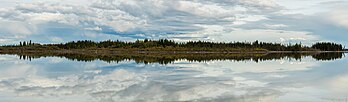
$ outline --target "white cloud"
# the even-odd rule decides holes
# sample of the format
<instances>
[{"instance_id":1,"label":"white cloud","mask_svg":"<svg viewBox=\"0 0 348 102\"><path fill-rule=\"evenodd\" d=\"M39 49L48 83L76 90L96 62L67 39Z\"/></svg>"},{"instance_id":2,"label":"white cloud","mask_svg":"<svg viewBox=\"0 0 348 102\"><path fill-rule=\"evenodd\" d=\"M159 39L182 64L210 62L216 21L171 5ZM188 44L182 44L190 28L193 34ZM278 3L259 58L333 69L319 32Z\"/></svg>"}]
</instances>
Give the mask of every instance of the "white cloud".
<instances>
[{"instance_id":1,"label":"white cloud","mask_svg":"<svg viewBox=\"0 0 348 102\"><path fill-rule=\"evenodd\" d=\"M303 44L311 44L309 43L317 40L320 39L318 36L314 35L309 32L293 31L280 30L260 29L234 29L230 31L227 29L216 29L212 32L207 34L203 33L200 32L196 33L191 33L183 34L176 37L182 37L186 36L193 37L201 37L203 38L206 37L210 38L205 40L218 41L222 41L226 42L235 41L254 41L258 40L260 41L275 42L282 43L286 44L290 42L295 42L300 43L298 42L303 42ZM213 29L215 27L213 27L209 29ZM208 34L210 34L212 35L208 35Z\"/></svg>"},{"instance_id":2,"label":"white cloud","mask_svg":"<svg viewBox=\"0 0 348 102\"><path fill-rule=\"evenodd\" d=\"M231 9L227 9L221 6L217 5L205 4L189 1L179 1L178 7L176 9L180 10L181 11L191 13L198 16L208 17L215 18L225 17L232 16L236 13L238 13L238 11Z\"/></svg>"},{"instance_id":3,"label":"white cloud","mask_svg":"<svg viewBox=\"0 0 348 102\"><path fill-rule=\"evenodd\" d=\"M49 23L57 23L67 25L66 27L74 27L83 31L87 30L89 32L107 32L114 31L123 36L135 36L135 34L143 33L146 35L150 34L159 37L165 34L169 33L173 34L178 33L183 33L202 32L201 27L195 25L218 25L225 28L236 22L242 22L246 23L252 21L264 20L264 17L250 13L245 13L249 11L252 12L256 11L261 13L264 9L266 13L270 11L265 9L277 7L277 5L271 0L264 1L250 0L245 0L227 1L223 0L219 1L188 1L184 0L174 1L152 0L136 1L111 0L98 0L94 1L89 1L80 5L72 5L68 3L51 2L47 1L33 2L26 2L20 3L13 7L9 8L2 8L0 11L0 20L14 21L26 23L35 28L39 28L33 33L37 34L50 33L54 33L54 31L47 31L46 28L39 26L44 25L55 26Z\"/></svg>"},{"instance_id":4,"label":"white cloud","mask_svg":"<svg viewBox=\"0 0 348 102\"><path fill-rule=\"evenodd\" d=\"M298 22L314 22L309 19L301 19L304 15L287 15L286 11L294 11L306 5L295 6L292 1L258 0L179 0L175 1L157 0L144 0L140 1L130 0L93 0L95 1L79 0L85 3L72 4L73 1L64 1L60 2L43 0L44 1L16 1L15 6L0 8L0 21L5 22L19 22L24 25L19 25L20 31L11 31L17 27L9 26L2 32L5 37L1 38L2 42L9 41L16 41L12 37L7 35L20 36L29 39L41 39L31 34L43 35L42 37L52 36L57 37L63 33L70 33L65 35L66 37L60 37L63 41L82 39L99 39L92 36L83 36L87 34L94 35L91 33L111 35L115 35L116 38L119 37L131 39L146 38L170 38L180 40L187 40L191 38L193 40L203 40L220 39L215 36L231 36L229 33L236 29L252 30L243 33L236 31L238 36L243 36L254 37L254 31L258 29L280 29L286 32L314 32L321 29L308 26L302 27L302 24L293 24L294 20L304 20ZM346 19L346 12L338 10L331 10L333 11L328 18L338 26L347 28ZM313 2L306 8L318 8L314 5L322 5L325 0ZM60 32L54 29L58 24L60 28L65 29ZM271 40L274 41L285 37L270 37ZM221 31L210 31L219 25ZM267 34L258 34L257 37L269 37ZM226 37L230 39L223 38L227 41L237 40L230 37ZM330 7L325 5L325 10L328 11ZM199 25L213 27L208 29ZM336 3L330 3L327 5L339 5ZM40 40L40 42L50 42L54 40L46 41ZM307 36L302 39L312 39ZM303 28L293 30L294 27ZM319 16L315 19L322 19ZM240 41L246 39L236 39ZM288 16L295 17L295 18L286 17ZM140 34L145 36L136 36ZM277 36L282 35L280 32ZM307 3L310 1L303 1Z\"/></svg>"},{"instance_id":5,"label":"white cloud","mask_svg":"<svg viewBox=\"0 0 348 102\"><path fill-rule=\"evenodd\" d=\"M251 5L258 8L262 8L268 10L274 10L275 8L279 8L279 5L274 1L276 0L240 0L238 1L245 5Z\"/></svg>"},{"instance_id":6,"label":"white cloud","mask_svg":"<svg viewBox=\"0 0 348 102\"><path fill-rule=\"evenodd\" d=\"M61 38L57 37L51 37L50 39L51 41L57 43L65 41Z\"/></svg>"},{"instance_id":7,"label":"white cloud","mask_svg":"<svg viewBox=\"0 0 348 102\"><path fill-rule=\"evenodd\" d=\"M283 24L265 24L263 25L267 28L274 29L284 28L289 27L287 25Z\"/></svg>"},{"instance_id":8,"label":"white cloud","mask_svg":"<svg viewBox=\"0 0 348 102\"><path fill-rule=\"evenodd\" d=\"M348 12L347 9L346 11L347 7L343 7L341 8L337 8L335 9L331 12L329 12L328 17L328 19L336 25L342 27L348 28L348 18L347 20L348 16Z\"/></svg>"},{"instance_id":9,"label":"white cloud","mask_svg":"<svg viewBox=\"0 0 348 102\"><path fill-rule=\"evenodd\" d=\"M8 36L6 37L12 36L12 37L17 35L19 36L23 36L32 34L34 32L35 28L30 26L31 25L26 23L15 21L0 21L0 31L1 35L6 35ZM2 36L4 37L6 36ZM14 35L11 35L12 34Z\"/></svg>"},{"instance_id":10,"label":"white cloud","mask_svg":"<svg viewBox=\"0 0 348 102\"><path fill-rule=\"evenodd\" d=\"M102 28L101 28L97 26L96 27L84 28L87 30L98 31L102 31Z\"/></svg>"}]
</instances>

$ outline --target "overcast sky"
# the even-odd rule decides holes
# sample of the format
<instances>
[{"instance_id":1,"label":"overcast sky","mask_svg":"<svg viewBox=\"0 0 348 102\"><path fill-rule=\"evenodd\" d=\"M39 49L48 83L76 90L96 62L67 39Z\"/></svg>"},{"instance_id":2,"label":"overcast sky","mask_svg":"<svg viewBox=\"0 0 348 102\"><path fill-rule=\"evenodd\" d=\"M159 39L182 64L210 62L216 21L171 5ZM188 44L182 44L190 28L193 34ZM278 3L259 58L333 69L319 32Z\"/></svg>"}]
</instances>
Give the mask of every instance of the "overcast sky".
<instances>
[{"instance_id":1,"label":"overcast sky","mask_svg":"<svg viewBox=\"0 0 348 102\"><path fill-rule=\"evenodd\" d=\"M292 42L301 42L305 44L320 41L331 41L348 45L348 0L34 0L0 0L0 44L14 44L24 40L31 40L42 43L58 43L75 40L83 40L85 39L98 41L103 40L121 40L128 41L147 38L152 39L166 38L178 41L196 40L217 41L222 41L226 42L235 41L251 41L258 40L262 41L287 43Z\"/></svg>"}]
</instances>

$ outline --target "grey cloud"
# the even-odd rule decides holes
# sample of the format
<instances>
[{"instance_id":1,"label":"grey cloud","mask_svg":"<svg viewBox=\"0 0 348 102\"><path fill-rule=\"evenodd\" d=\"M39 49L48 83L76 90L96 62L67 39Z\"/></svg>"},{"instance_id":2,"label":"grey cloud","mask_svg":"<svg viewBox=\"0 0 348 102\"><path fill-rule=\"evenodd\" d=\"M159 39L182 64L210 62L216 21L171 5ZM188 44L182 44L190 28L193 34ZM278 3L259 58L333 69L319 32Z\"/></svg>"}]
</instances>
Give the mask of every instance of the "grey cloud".
<instances>
[{"instance_id":1,"label":"grey cloud","mask_svg":"<svg viewBox=\"0 0 348 102\"><path fill-rule=\"evenodd\" d=\"M183 0L171 1L153 0L131 1L109 0L96 0L87 5L72 5L56 3L31 3L21 4L12 8L0 9L0 17L2 21L20 22L31 26L23 26L28 31L27 36L21 36L33 39L38 39L39 35L50 37L56 37L65 40L73 40L81 38L92 39L98 39L100 38L86 37L86 33L95 33L109 35L115 35L115 38L119 37L132 39L141 38L164 38L185 39L189 38L198 39L207 39L214 36L220 36L236 29L268 29L290 31L300 31L311 32L318 35L335 40L335 37L322 34L328 32L320 29L338 29L334 32L342 33L346 29L335 26L329 26L328 22L323 22L323 15L291 15L281 13L285 8L279 5L272 0ZM6 40L12 39L21 32L11 32L8 30L1 30L2 35L12 35L14 36L1 39ZM203 26L221 26L222 30L206 32L209 27L201 27ZM57 25L67 32L56 32L56 30L49 28L56 28ZM193 33L200 34L200 36L185 36L186 33L190 34ZM341 40L346 36L338 35ZM336 2L328 4L336 5ZM60 34L62 33L72 33L70 34ZM243 34L245 37L247 34ZM316 24L318 22L321 24Z\"/></svg>"},{"instance_id":2,"label":"grey cloud","mask_svg":"<svg viewBox=\"0 0 348 102\"><path fill-rule=\"evenodd\" d=\"M105 34L112 34L124 37L136 37L137 34L154 35L158 37L163 36L163 34L177 34L194 32L198 32L205 29L196 24L205 25L219 25L225 27L228 29L233 22L239 19L234 19L236 14L242 15L246 14L251 15L256 11L266 13L270 12L266 9L278 7L275 3L271 2L272 0L263 1L247 0L234 0L230 1L226 0L209 0L211 1L195 0L164 1L158 0L129 1L109 0L97 0L90 3L90 5L72 5L56 3L47 3L43 2L39 3L26 3L20 4L12 8L0 9L0 19L5 20L24 22L30 24L38 29L32 32L43 35L51 32L38 32L41 31L48 31L38 26L41 25L46 25L53 26L55 25L48 25L54 23L59 23L67 25L66 28L73 26L73 29L80 29L82 33L86 31L93 33L100 33L109 32ZM236 7L241 7L246 9L244 10L236 9ZM89 28L100 28L98 29L91 29Z\"/></svg>"},{"instance_id":3,"label":"grey cloud","mask_svg":"<svg viewBox=\"0 0 348 102\"><path fill-rule=\"evenodd\" d=\"M247 29L270 29L263 25L268 24L283 24L287 26L286 28L276 28L281 30L296 31L301 31L312 32L308 34L320 37L319 41L333 41L347 45L346 39L347 40L348 36L346 33L348 30L345 26L340 26L345 24L342 20L338 23L336 22L343 19L335 19L333 22L327 15L331 13L326 12L324 13L317 13L312 15L294 14L280 14L269 16L267 17L271 20L266 20L253 22L243 25L240 27ZM335 15L336 17L341 16L339 15ZM310 42L314 42L316 41L312 41ZM342 16L345 14L340 15Z\"/></svg>"}]
</instances>

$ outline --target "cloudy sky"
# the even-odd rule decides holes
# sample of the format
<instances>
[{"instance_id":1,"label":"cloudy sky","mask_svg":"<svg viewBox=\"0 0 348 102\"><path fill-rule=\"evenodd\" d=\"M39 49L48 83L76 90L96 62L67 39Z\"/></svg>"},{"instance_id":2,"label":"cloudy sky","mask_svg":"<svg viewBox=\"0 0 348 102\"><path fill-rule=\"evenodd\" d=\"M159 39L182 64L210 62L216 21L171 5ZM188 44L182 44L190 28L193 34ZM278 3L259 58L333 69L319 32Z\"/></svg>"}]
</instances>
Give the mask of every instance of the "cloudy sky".
<instances>
[{"instance_id":1,"label":"cloudy sky","mask_svg":"<svg viewBox=\"0 0 348 102\"><path fill-rule=\"evenodd\" d=\"M85 39L98 41L103 40L120 40L129 41L146 38L153 39L166 38L178 41L196 40L217 41L251 41L258 40L270 42L279 42L283 43L294 42L301 42L307 44L318 41L332 41L348 45L348 0L0 0L0 45L7 44L14 44L24 40L31 40L42 43L58 43L75 40L83 40Z\"/></svg>"}]
</instances>

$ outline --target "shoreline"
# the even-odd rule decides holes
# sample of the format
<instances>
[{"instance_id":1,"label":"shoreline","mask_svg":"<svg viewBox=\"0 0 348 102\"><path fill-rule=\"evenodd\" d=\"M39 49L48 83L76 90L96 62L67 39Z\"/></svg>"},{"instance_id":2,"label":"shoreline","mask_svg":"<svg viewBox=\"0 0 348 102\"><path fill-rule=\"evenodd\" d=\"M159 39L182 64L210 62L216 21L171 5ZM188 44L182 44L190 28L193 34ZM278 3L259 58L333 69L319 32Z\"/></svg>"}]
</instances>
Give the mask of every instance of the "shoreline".
<instances>
[{"instance_id":1,"label":"shoreline","mask_svg":"<svg viewBox=\"0 0 348 102\"><path fill-rule=\"evenodd\" d=\"M28 41L21 42L17 45L0 46L0 53L6 54L7 53L11 54L30 53L63 54L98 54L103 55L107 54L111 55L116 54L176 54L258 54L281 53L342 53L348 53L347 49L343 48L342 44L338 44L329 42L318 42L310 46L306 46L298 43L294 44L290 44L286 45L278 43L262 42L257 41L253 42L217 42L195 41L189 41L184 43L180 43L170 40L165 39L153 40L145 39L143 40L138 40L133 42L115 41L110 40L104 41L96 42L89 40L73 41L65 43L55 44L45 44L35 43Z\"/></svg>"},{"instance_id":2,"label":"shoreline","mask_svg":"<svg viewBox=\"0 0 348 102\"><path fill-rule=\"evenodd\" d=\"M91 55L109 55L107 56L116 55L144 55L148 54L153 55L164 55L173 54L177 55L184 54L234 54L276 54L280 53L289 54L293 53L294 54L308 54L329 53L348 53L348 51L322 51L318 50L296 51L270 51L265 49L259 48L233 48L219 49L197 48L160 48L162 47L156 48L93 48L71 49L65 49L43 46L29 46L25 47L0 47L0 54L49 54L47 55L54 54L70 54Z\"/></svg>"},{"instance_id":3,"label":"shoreline","mask_svg":"<svg viewBox=\"0 0 348 102\"><path fill-rule=\"evenodd\" d=\"M69 49L71 50L65 49L60 49L54 50L48 49L50 50L39 49L41 50L33 49L0 49L0 54L19 54L24 53L22 54L29 53L40 53L44 54L46 53L65 54L103 54L101 55L110 54L110 55L117 54L263 54L282 53L348 53L348 51L266 51L248 50L244 50L246 51L240 50L236 50L228 51L230 50L212 51L202 51L196 50L198 51L193 50L187 51L183 50L183 51L161 50L163 51L157 50L146 50L122 49Z\"/></svg>"},{"instance_id":4,"label":"shoreline","mask_svg":"<svg viewBox=\"0 0 348 102\"><path fill-rule=\"evenodd\" d=\"M199 61L222 60L226 60L239 61L252 60L256 62L267 60L288 58L292 58L296 60L300 59L304 56L310 56L317 60L329 60L341 58L347 51L291 51L276 51L258 50L244 49L222 50L218 49L208 51L191 49L185 49L187 50L179 49L181 50L174 49L170 50L166 49L125 49L121 48L117 49L104 49L106 48L98 49L56 49L34 48L0 48L0 55L13 55L17 56L21 59L25 59L30 60L43 57L62 57L73 60L82 61L87 61L100 60L108 62L116 62L126 60L133 60L140 63L164 63L164 64L173 62L179 59L186 59L192 61Z\"/></svg>"},{"instance_id":5,"label":"shoreline","mask_svg":"<svg viewBox=\"0 0 348 102\"><path fill-rule=\"evenodd\" d=\"M0 50L0 55L14 55L21 59L30 61L34 59L45 57L53 57L66 58L70 60L79 61L83 61L87 62L91 61L98 60L104 61L109 63L112 62L118 62L128 60L133 60L138 63L155 63L166 64L174 62L178 60L184 59L190 61L196 61L201 62L215 60L221 60L242 61L253 61L257 62L276 59L290 59L299 60L306 56L310 56L314 59L319 60L330 60L339 59L343 57L345 53L334 51L303 51L301 52L283 51L255 52L205 52L199 51L193 52L189 52L173 53L161 51L153 52L121 52L111 51L107 52L105 51L101 52L88 50L80 51L82 50L66 51L57 50L53 51L52 50L40 51L31 51L25 50L27 51L14 51L10 52L10 51L5 52Z\"/></svg>"}]
</instances>

